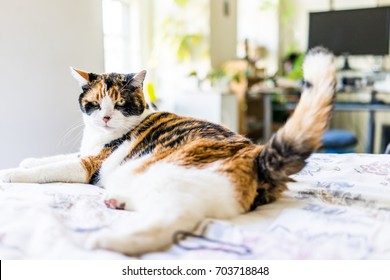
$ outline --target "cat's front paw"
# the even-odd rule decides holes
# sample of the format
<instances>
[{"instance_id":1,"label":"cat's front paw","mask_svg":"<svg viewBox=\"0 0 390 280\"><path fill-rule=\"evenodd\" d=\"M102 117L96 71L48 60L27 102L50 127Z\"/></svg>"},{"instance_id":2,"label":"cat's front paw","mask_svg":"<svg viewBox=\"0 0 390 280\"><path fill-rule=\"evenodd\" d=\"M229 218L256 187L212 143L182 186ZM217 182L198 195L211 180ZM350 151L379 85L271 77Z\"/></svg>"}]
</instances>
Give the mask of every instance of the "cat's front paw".
<instances>
[{"instance_id":1,"label":"cat's front paw","mask_svg":"<svg viewBox=\"0 0 390 280\"><path fill-rule=\"evenodd\" d=\"M39 159L33 158L27 158L23 160L22 160L19 165L19 167L24 168L30 168L35 167L39 165Z\"/></svg>"},{"instance_id":2,"label":"cat's front paw","mask_svg":"<svg viewBox=\"0 0 390 280\"><path fill-rule=\"evenodd\" d=\"M11 169L1 170L0 173L0 182L6 183L19 182L31 182L31 180L29 172L25 172L28 171L23 169L17 168L13 168L15 169Z\"/></svg>"},{"instance_id":3,"label":"cat's front paw","mask_svg":"<svg viewBox=\"0 0 390 280\"><path fill-rule=\"evenodd\" d=\"M4 183L8 183L12 182L12 179L14 171L15 170L17 169L6 169L4 170L0 170L0 182Z\"/></svg>"}]
</instances>

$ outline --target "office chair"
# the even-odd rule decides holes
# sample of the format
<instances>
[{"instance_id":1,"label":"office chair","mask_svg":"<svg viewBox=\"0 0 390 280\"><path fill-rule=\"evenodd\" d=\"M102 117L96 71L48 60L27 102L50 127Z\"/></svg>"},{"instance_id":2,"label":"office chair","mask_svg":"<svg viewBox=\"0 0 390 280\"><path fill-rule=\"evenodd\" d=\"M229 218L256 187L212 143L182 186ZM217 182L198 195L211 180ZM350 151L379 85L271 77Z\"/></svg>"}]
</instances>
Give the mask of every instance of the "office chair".
<instances>
[{"instance_id":1,"label":"office chair","mask_svg":"<svg viewBox=\"0 0 390 280\"><path fill-rule=\"evenodd\" d=\"M320 151L327 153L353 153L358 142L358 140L355 134L347 130L335 129L331 129L326 131L323 136L321 140L322 144Z\"/></svg>"}]
</instances>

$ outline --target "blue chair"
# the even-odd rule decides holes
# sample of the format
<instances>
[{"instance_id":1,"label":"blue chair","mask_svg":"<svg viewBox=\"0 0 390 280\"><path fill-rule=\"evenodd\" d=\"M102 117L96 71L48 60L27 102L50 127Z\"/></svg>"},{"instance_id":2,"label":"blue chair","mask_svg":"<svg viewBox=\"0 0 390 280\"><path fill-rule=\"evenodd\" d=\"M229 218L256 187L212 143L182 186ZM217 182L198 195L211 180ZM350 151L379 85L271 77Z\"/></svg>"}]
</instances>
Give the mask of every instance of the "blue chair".
<instances>
[{"instance_id":1,"label":"blue chair","mask_svg":"<svg viewBox=\"0 0 390 280\"><path fill-rule=\"evenodd\" d=\"M384 153L386 154L390 154L390 143L389 143L386 148Z\"/></svg>"},{"instance_id":2,"label":"blue chair","mask_svg":"<svg viewBox=\"0 0 390 280\"><path fill-rule=\"evenodd\" d=\"M357 143L359 142L355 134L347 130L335 129L331 129L326 131L323 136L321 140L322 144L321 150L326 153L353 153Z\"/></svg>"}]
</instances>

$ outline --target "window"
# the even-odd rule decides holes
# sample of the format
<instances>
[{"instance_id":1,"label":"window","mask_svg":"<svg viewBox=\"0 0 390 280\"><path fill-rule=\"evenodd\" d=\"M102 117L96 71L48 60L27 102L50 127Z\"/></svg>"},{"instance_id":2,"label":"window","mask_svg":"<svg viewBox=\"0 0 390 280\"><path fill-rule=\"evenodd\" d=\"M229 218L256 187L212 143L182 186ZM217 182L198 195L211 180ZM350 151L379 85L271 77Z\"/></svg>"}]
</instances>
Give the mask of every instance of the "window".
<instances>
[{"instance_id":1,"label":"window","mask_svg":"<svg viewBox=\"0 0 390 280\"><path fill-rule=\"evenodd\" d=\"M140 31L139 0L103 0L103 23L105 71L108 72L115 72L126 73L138 71L141 66L141 48Z\"/></svg>"}]
</instances>

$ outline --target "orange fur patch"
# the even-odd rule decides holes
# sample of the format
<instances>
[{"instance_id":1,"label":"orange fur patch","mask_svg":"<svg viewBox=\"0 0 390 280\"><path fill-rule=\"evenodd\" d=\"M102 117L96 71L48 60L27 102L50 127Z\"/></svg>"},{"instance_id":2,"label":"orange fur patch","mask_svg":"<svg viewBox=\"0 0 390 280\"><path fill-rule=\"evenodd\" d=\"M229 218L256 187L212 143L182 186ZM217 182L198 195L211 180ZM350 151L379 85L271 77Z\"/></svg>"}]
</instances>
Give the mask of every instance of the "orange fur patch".
<instances>
[{"instance_id":1,"label":"orange fur patch","mask_svg":"<svg viewBox=\"0 0 390 280\"><path fill-rule=\"evenodd\" d=\"M111 148L104 148L98 155L86 157L81 159L81 163L86 173L86 182L90 182L93 175L98 171L102 164L104 160L108 158L108 156L112 153L113 149Z\"/></svg>"}]
</instances>

